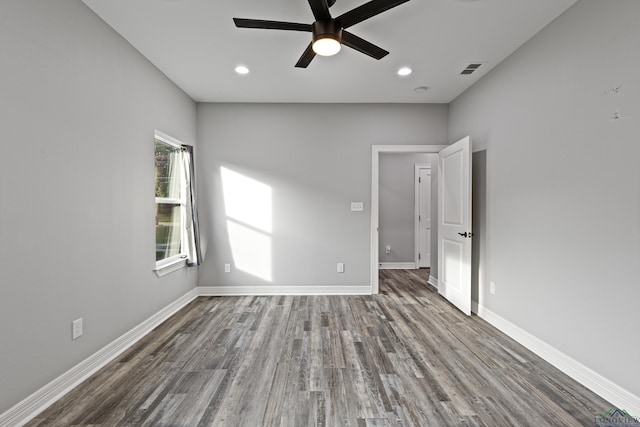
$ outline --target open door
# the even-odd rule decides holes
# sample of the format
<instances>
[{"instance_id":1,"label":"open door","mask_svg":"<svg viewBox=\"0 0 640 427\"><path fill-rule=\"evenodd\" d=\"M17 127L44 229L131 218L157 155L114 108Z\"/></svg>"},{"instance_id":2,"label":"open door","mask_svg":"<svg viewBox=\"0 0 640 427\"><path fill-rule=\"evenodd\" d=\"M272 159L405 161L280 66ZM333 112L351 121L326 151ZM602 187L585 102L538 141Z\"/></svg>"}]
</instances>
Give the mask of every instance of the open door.
<instances>
[{"instance_id":1,"label":"open door","mask_svg":"<svg viewBox=\"0 0 640 427\"><path fill-rule=\"evenodd\" d=\"M467 315L471 315L471 225L471 142L470 137L466 137L461 140L439 151L438 188L438 292Z\"/></svg>"}]
</instances>

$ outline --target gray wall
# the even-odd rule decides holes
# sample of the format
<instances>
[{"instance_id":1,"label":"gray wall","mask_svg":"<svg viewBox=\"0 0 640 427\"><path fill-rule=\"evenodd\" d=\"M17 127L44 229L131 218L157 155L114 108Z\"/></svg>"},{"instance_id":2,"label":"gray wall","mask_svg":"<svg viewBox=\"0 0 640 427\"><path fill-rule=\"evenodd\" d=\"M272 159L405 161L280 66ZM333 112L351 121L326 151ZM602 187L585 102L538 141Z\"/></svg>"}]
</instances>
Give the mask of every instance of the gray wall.
<instances>
[{"instance_id":1,"label":"gray wall","mask_svg":"<svg viewBox=\"0 0 640 427\"><path fill-rule=\"evenodd\" d=\"M198 278L195 269L184 269L158 280L152 271L155 266L153 136L155 127L188 143L195 143L195 103L78 0L14 0L0 2L0 127L2 131L0 163L0 386L0 414L4 411L193 288ZM84 337L71 341L71 320L84 317Z\"/></svg>"},{"instance_id":2,"label":"gray wall","mask_svg":"<svg viewBox=\"0 0 640 427\"><path fill-rule=\"evenodd\" d=\"M379 163L379 198L380 202L379 213L379 262L415 262L415 164L432 164L432 182L431 199L433 215L437 215L437 210L433 209L437 204L437 155L426 153L381 153ZM431 248L432 259L431 265L437 264L437 255L433 250L438 248L436 243ZM436 242L437 232L436 222L432 220L432 242ZM390 254L385 253L386 245L391 245L392 249Z\"/></svg>"},{"instance_id":3,"label":"gray wall","mask_svg":"<svg viewBox=\"0 0 640 427\"><path fill-rule=\"evenodd\" d=\"M488 254L484 268L490 280L496 282L496 295L489 294L487 287L479 289L479 297L489 309L636 395L640 396L640 383L637 305L640 298L640 281L637 270L640 260L640 145L638 141L638 121L640 117L640 28L638 22L640 3L636 0L581 0L452 103L450 107L450 142L469 134L478 148L486 148ZM621 120L611 120L617 112ZM619 92L609 90L621 85Z\"/></svg>"},{"instance_id":4,"label":"gray wall","mask_svg":"<svg viewBox=\"0 0 640 427\"><path fill-rule=\"evenodd\" d=\"M200 270L199 283L204 286L273 285L278 286L343 285L361 286L370 284L370 228L371 144L440 144L447 140L447 105L370 105L216 104L198 104L199 182L208 185L207 192L200 192L201 224L206 251L205 261ZM236 269L229 274L223 272L223 263L234 264L227 226L229 219L225 207L220 168L225 167L271 188L272 194L272 232L266 232L248 227L271 245L271 281ZM364 201L365 212L349 212L350 201ZM345 274L336 273L336 262L345 262Z\"/></svg>"},{"instance_id":5,"label":"gray wall","mask_svg":"<svg viewBox=\"0 0 640 427\"><path fill-rule=\"evenodd\" d=\"M486 149L472 153L472 229L474 234L472 241L472 264L471 279L472 301L484 305L484 300L480 298L479 289L488 289L487 276L485 268L487 264L487 236L486 201L487 197L486 180L487 171L486 168L486 162L487 154Z\"/></svg>"}]
</instances>

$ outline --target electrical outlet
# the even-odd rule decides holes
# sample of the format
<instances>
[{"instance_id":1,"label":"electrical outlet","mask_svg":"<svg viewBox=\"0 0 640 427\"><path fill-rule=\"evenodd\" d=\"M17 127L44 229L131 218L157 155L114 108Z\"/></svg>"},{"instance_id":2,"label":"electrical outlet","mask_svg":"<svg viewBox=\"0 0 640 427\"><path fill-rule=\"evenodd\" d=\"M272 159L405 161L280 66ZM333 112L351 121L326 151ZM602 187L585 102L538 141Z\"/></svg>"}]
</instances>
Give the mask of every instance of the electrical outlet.
<instances>
[{"instance_id":1,"label":"electrical outlet","mask_svg":"<svg viewBox=\"0 0 640 427\"><path fill-rule=\"evenodd\" d=\"M337 272L340 273L344 273L344 263L337 263Z\"/></svg>"},{"instance_id":2,"label":"electrical outlet","mask_svg":"<svg viewBox=\"0 0 640 427\"><path fill-rule=\"evenodd\" d=\"M231 271L231 265L229 263L225 263L227 264L224 264L224 269L225 273L230 273Z\"/></svg>"},{"instance_id":3,"label":"electrical outlet","mask_svg":"<svg viewBox=\"0 0 640 427\"><path fill-rule=\"evenodd\" d=\"M72 323L72 340L74 340L82 336L83 334L83 318L75 319Z\"/></svg>"},{"instance_id":4,"label":"electrical outlet","mask_svg":"<svg viewBox=\"0 0 640 427\"><path fill-rule=\"evenodd\" d=\"M490 292L491 294L495 294L496 290L496 286L494 282L492 281L490 281Z\"/></svg>"}]
</instances>

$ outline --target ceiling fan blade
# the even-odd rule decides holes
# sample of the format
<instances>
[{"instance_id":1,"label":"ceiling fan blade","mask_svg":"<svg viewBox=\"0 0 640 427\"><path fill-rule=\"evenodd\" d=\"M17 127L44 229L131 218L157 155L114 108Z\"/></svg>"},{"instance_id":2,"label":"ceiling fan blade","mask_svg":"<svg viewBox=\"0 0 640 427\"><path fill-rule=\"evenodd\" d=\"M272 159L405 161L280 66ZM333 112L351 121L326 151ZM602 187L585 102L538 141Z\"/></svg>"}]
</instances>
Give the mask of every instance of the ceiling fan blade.
<instances>
[{"instance_id":1,"label":"ceiling fan blade","mask_svg":"<svg viewBox=\"0 0 640 427\"><path fill-rule=\"evenodd\" d=\"M342 44L347 46L360 52L365 54L378 60L389 54L389 52L349 32L343 30L342 35Z\"/></svg>"},{"instance_id":2,"label":"ceiling fan blade","mask_svg":"<svg viewBox=\"0 0 640 427\"><path fill-rule=\"evenodd\" d=\"M276 30L284 30L297 31L312 32L312 27L310 24L294 23L278 21L274 21L250 19L233 18L236 27L241 28L271 29Z\"/></svg>"},{"instance_id":3,"label":"ceiling fan blade","mask_svg":"<svg viewBox=\"0 0 640 427\"><path fill-rule=\"evenodd\" d=\"M336 20L339 21L342 28L347 28L381 13L406 2L410 0L372 0L339 16Z\"/></svg>"},{"instance_id":4,"label":"ceiling fan blade","mask_svg":"<svg viewBox=\"0 0 640 427\"><path fill-rule=\"evenodd\" d=\"M329 10L329 6L326 0L308 0L314 16L316 20L321 20L319 21L327 20L331 20L331 16Z\"/></svg>"},{"instance_id":5,"label":"ceiling fan blade","mask_svg":"<svg viewBox=\"0 0 640 427\"><path fill-rule=\"evenodd\" d=\"M316 55L312 48L312 43L310 43L296 64L295 67L302 68L307 68L307 67L311 61L315 56Z\"/></svg>"}]
</instances>

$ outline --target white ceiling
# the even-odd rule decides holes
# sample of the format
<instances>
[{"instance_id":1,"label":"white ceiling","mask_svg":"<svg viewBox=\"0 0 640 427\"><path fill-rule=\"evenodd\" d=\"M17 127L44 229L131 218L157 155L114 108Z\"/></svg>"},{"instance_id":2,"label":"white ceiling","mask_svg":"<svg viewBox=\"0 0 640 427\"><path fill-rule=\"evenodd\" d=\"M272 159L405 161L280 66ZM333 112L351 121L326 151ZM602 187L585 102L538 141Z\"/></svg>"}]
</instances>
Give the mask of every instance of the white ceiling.
<instances>
[{"instance_id":1,"label":"white ceiling","mask_svg":"<svg viewBox=\"0 0 640 427\"><path fill-rule=\"evenodd\" d=\"M389 55L378 61L346 47L335 57L316 57L306 69L294 68L295 63L311 40L311 33L235 28L233 17L309 23L314 21L308 2L301 0L82 0L197 102L324 102L347 103L449 103L577 0L412 0L354 26L349 31L389 51ZM333 18L362 4L367 0L338 0L330 10ZM475 74L466 77L458 74L470 62L487 62ZM410 66L414 72L405 78L395 73L400 66ZM235 73L234 68L240 64L246 65L251 72L243 77ZM413 90L420 86L430 87L424 94Z\"/></svg>"}]
</instances>

